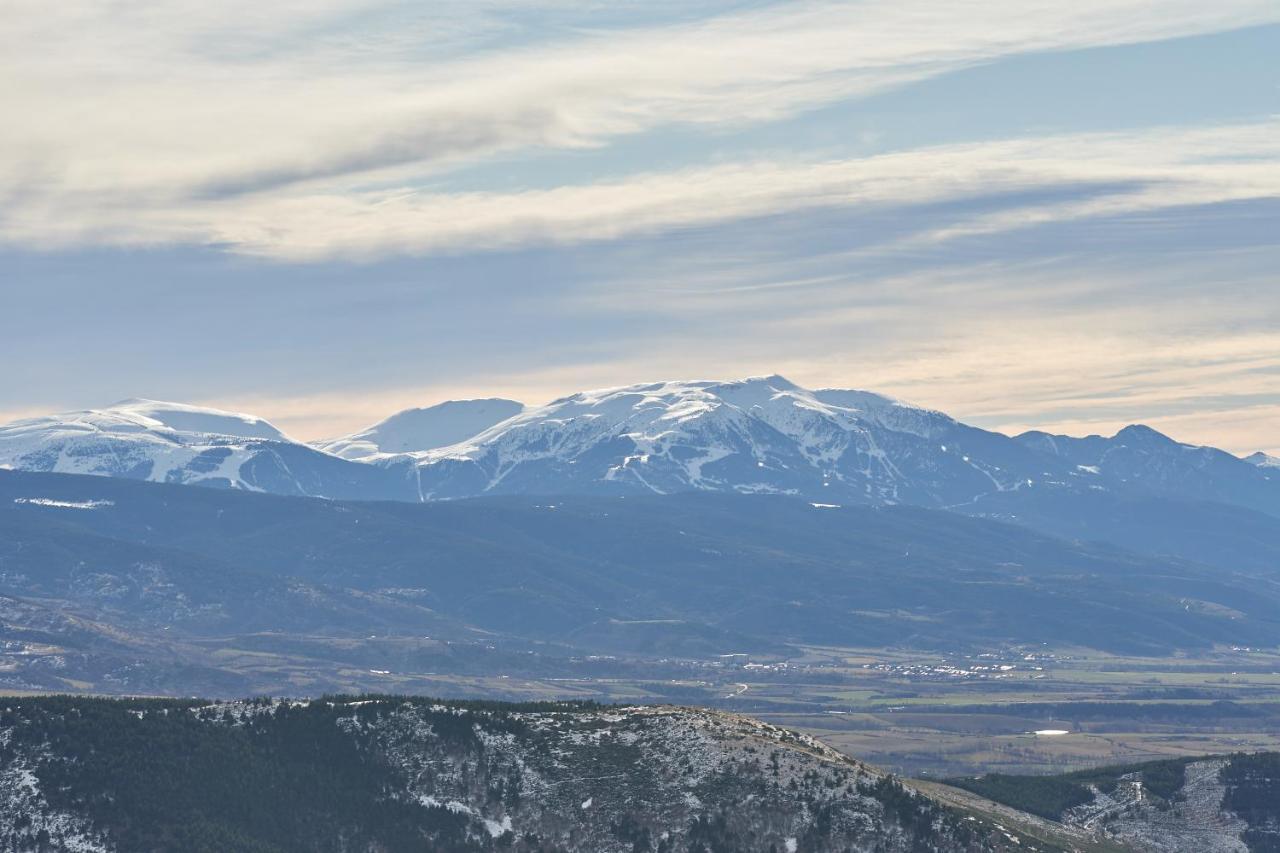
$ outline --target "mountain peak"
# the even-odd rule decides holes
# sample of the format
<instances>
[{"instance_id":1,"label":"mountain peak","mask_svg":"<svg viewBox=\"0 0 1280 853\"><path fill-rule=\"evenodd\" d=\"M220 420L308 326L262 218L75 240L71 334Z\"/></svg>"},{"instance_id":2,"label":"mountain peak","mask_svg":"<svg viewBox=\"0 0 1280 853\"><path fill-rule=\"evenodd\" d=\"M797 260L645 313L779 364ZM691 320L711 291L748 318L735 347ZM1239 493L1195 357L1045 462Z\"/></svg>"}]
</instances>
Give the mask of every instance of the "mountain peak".
<instances>
[{"instance_id":1,"label":"mountain peak","mask_svg":"<svg viewBox=\"0 0 1280 853\"><path fill-rule=\"evenodd\" d=\"M1262 468L1280 468L1280 456L1276 456L1260 451L1243 458L1245 461Z\"/></svg>"},{"instance_id":2,"label":"mountain peak","mask_svg":"<svg viewBox=\"0 0 1280 853\"><path fill-rule=\"evenodd\" d=\"M427 496L452 497L464 482L474 491L672 491L702 490L811 494L864 502L907 500L908 490L935 493L934 487L912 483L908 469L922 464L927 478L959 479L989 486L997 475L1002 486L1014 486L1008 475L982 474L962 452L944 463L944 475L930 458L957 423L942 414L904 405L869 392L832 390L814 393L777 374L730 380L671 380L585 391L530 409L459 444L426 453L419 458L419 479ZM887 446L912 455L902 467L885 454Z\"/></svg>"},{"instance_id":3,"label":"mountain peak","mask_svg":"<svg viewBox=\"0 0 1280 853\"><path fill-rule=\"evenodd\" d=\"M49 416L48 421L60 420L92 423L98 427L109 431L115 427L126 428L130 424L151 428L159 427L182 433L227 436L237 438L289 441L285 434L265 419L254 415L189 404L142 398L128 398L104 408Z\"/></svg>"},{"instance_id":4,"label":"mountain peak","mask_svg":"<svg viewBox=\"0 0 1280 853\"><path fill-rule=\"evenodd\" d=\"M750 376L729 384L756 385L766 386L781 390L797 390L801 387L777 373L768 375Z\"/></svg>"},{"instance_id":5,"label":"mountain peak","mask_svg":"<svg viewBox=\"0 0 1280 853\"><path fill-rule=\"evenodd\" d=\"M195 483L291 493L306 492L291 476L286 458L301 453L324 457L319 452L293 441L263 418L213 408L138 398L131 398L101 409L88 409L23 420L0 427L0 464L20 470L97 475L175 483Z\"/></svg>"},{"instance_id":6,"label":"mountain peak","mask_svg":"<svg viewBox=\"0 0 1280 853\"><path fill-rule=\"evenodd\" d=\"M321 449L347 459L361 460L386 454L418 453L452 445L462 442L493 426L525 411L524 403L501 398L483 398L464 400L450 400L427 407L407 409L391 416L358 433L319 443Z\"/></svg>"},{"instance_id":7,"label":"mountain peak","mask_svg":"<svg viewBox=\"0 0 1280 853\"><path fill-rule=\"evenodd\" d=\"M1179 444L1175 440L1151 427L1144 424L1131 424L1118 431L1113 438L1120 441L1153 445L1174 445Z\"/></svg>"}]
</instances>

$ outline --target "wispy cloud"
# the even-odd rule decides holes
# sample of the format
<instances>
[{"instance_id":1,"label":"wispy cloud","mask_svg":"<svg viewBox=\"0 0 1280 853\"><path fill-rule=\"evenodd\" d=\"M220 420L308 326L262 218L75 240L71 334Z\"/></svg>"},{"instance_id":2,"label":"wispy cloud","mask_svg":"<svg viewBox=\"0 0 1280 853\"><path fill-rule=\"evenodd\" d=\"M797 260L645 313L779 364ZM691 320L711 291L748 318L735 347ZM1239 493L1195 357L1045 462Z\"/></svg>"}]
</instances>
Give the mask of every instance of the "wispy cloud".
<instances>
[{"instance_id":1,"label":"wispy cloud","mask_svg":"<svg viewBox=\"0 0 1280 853\"><path fill-rule=\"evenodd\" d=\"M0 134L0 193L6 196L5 238L11 242L124 241L225 241L256 251L324 255L333 225L368 235L363 246L335 245L332 251L431 248L445 241L432 235L459 210L472 219L494 218L485 208L508 200L479 197L447 198L368 188L371 180L385 187L414 187L441 168L510 150L591 146L672 123L700 125L758 122L1019 53L1164 39L1280 20L1280 7L1265 0L1086 0L1072 4L938 0L785 3L662 26L530 35L529 42L461 55L448 44L482 42L498 8L511 13L520 3L444 4L428 16L403 3L331 0L318 3L237 3L119 5L20 2L7 11L0 47L5 131ZM560 204L560 197L526 194L523 204ZM646 178L631 188L654 195L668 191ZM519 215L529 233L545 211ZM136 228L118 224L136 213Z\"/></svg>"},{"instance_id":2,"label":"wispy cloud","mask_svg":"<svg viewBox=\"0 0 1280 853\"><path fill-rule=\"evenodd\" d=\"M1280 200L1280 121L1252 108L1231 112L1233 125L1138 127L1126 122L1060 123L1052 133L1017 120L915 143L907 120L885 146L830 144L833 136L876 132L845 113L867 96L942 90L940 76L982 65L995 75L1033 54L1142 43L1280 22L1275 0L870 0L839 2L484 0L312 0L138 3L14 0L0 25L0 249L19 259L0 284L5 310L38 318L0 340L4 361L26 366L40 390L0 388L0 404L29 411L32 395L85 406L84 394L179 394L263 413L307 438L359 428L395 409L452 396L505 393L535 402L569 391L654 377L782 372L803 383L884 389L998 428L1106 429L1144 419L1181 437L1244 449L1276 446L1274 407L1280 397L1274 248L1259 237ZM57 360L77 346L104 353L66 378ZM705 141L665 158L654 153L664 136ZM830 105L819 133L788 135ZM155 350L184 352L181 366L157 364ZM767 144L716 141L772 131ZM166 248L166 252L96 252L94 247ZM332 352L338 339L371 358Z\"/></svg>"},{"instance_id":3,"label":"wispy cloud","mask_svg":"<svg viewBox=\"0 0 1280 853\"><path fill-rule=\"evenodd\" d=\"M1119 273L1087 246L1059 259L963 264L878 276L856 269L794 283L796 289L757 290L746 307L681 288L681 260L596 283L599 291L615 294L578 315L588 327L622 310L659 315L661 323L614 329L612 346L559 362L531 344L541 327L507 335L522 357L495 370L492 354L474 352L426 382L395 379L309 394L223 395L203 399L264 414L299 436L320 437L353 431L393 411L449 398L498 394L537 404L572 391L670 377L732 377L777 371L809 387L854 387L878 390L949 412L967 421L1009 432L1038 428L1074 433L1111 432L1128 423L1146 422L1182 439L1243 452L1276 447L1276 420L1267 418L1280 398L1280 303L1265 299L1268 271L1280 257L1272 250L1234 259L1220 252L1178 253L1152 257L1141 274ZM786 268L786 256L740 258L743 266L772 265L765 275ZM671 284L659 298L632 285L645 276ZM1205 298L1205 281L1217 281L1214 298ZM1248 319L1240 317L1239 305L1250 305Z\"/></svg>"},{"instance_id":4,"label":"wispy cloud","mask_svg":"<svg viewBox=\"0 0 1280 853\"><path fill-rule=\"evenodd\" d=\"M635 176L623 180L512 193L434 193L410 189L339 192L292 190L238 197L136 205L123 209L111 199L96 205L86 200L74 209L28 201L3 213L6 238L20 244L74 244L80 241L137 244L190 241L225 245L243 253L298 259L508 248L539 243L559 244L611 239L817 207L844 206L903 207L1009 196L994 212L987 205L940 227L902 237L898 249L1057 221L1280 196L1280 121L1214 128L1156 128L1124 134L1083 134L934 147L864 158L816 163L755 162ZM1080 188L1088 191L1064 199L1053 194Z\"/></svg>"}]
</instances>

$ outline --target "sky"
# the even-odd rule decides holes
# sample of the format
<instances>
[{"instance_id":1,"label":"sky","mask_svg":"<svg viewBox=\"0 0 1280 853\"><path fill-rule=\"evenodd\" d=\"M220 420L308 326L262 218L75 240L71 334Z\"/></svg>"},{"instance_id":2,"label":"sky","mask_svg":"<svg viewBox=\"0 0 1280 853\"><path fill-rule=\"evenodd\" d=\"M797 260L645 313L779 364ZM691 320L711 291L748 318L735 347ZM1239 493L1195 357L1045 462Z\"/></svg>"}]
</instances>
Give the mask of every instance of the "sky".
<instances>
[{"instance_id":1,"label":"sky","mask_svg":"<svg viewBox=\"0 0 1280 853\"><path fill-rule=\"evenodd\" d=\"M8 1L0 43L0 421L145 396L252 411L304 440L344 435L402 409L459 397L510 396L534 404L581 389L674 378L728 378L779 373L806 387L852 387L892 394L991 429L1110 433L1130 422L1145 422L1185 441L1280 454L1280 4L1272 0L860 0L853 2L734 0L328 0Z\"/></svg>"}]
</instances>

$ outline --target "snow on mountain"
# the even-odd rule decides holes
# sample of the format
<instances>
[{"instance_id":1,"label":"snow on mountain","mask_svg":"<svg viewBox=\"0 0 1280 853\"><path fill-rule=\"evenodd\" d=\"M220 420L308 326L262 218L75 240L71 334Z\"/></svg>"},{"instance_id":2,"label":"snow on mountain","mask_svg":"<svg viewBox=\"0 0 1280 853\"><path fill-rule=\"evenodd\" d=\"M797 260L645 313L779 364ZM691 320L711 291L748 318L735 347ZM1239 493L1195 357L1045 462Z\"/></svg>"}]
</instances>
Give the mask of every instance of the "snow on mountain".
<instances>
[{"instance_id":1,"label":"snow on mountain","mask_svg":"<svg viewBox=\"0 0 1280 853\"><path fill-rule=\"evenodd\" d=\"M1080 438L1033 431L1017 436L1016 441L1042 454L1069 462L1078 470L1092 473L1098 483L1118 492L1203 501L1215 501L1246 506L1275 514L1280 513L1280 484L1270 477L1265 466L1253 460L1245 460L1219 449L1179 442L1148 426L1138 424L1125 427L1110 437L1095 435Z\"/></svg>"},{"instance_id":2,"label":"snow on mountain","mask_svg":"<svg viewBox=\"0 0 1280 853\"><path fill-rule=\"evenodd\" d=\"M27 420L0 427L0 467L135 478L334 498L420 501L494 494L586 494L669 493L693 490L793 494L821 504L914 504L1017 519L1034 503L1044 508L1047 496L1153 497L1229 503L1280 516L1280 483L1272 463L1178 442L1146 426L1129 426L1112 436L1067 437L1036 431L1013 437L968 426L942 413L866 391L838 389L807 390L777 375L730 381L665 381L580 392L535 408L500 399L455 401L399 413L359 433L312 446L293 441L260 417L178 404L133 399L107 408Z\"/></svg>"},{"instance_id":3,"label":"snow on mountain","mask_svg":"<svg viewBox=\"0 0 1280 853\"><path fill-rule=\"evenodd\" d=\"M0 428L0 458L7 466L28 470L129 477L164 482L192 482L200 480L221 480L230 485L247 486L239 479L239 468L247 459L243 439L287 440L273 425L256 417L192 406L146 400L128 400L109 407L24 420Z\"/></svg>"},{"instance_id":4,"label":"snow on mountain","mask_svg":"<svg viewBox=\"0 0 1280 853\"><path fill-rule=\"evenodd\" d=\"M730 382L706 381L662 382L583 392L528 410L455 445L415 454L425 497L446 497L497 492L648 491L663 493L695 489L831 496L864 503L901 502L946 505L972 500L976 494L1026 487L1028 469L1038 478L1045 465L1010 438L968 427L943 414L867 392L840 390L809 391L777 375Z\"/></svg>"},{"instance_id":5,"label":"snow on mountain","mask_svg":"<svg viewBox=\"0 0 1280 853\"><path fill-rule=\"evenodd\" d=\"M450 401L428 407L404 410L356 434L318 443L320 449L346 459L363 460L382 454L398 454L426 451L463 442L483 431L524 411L524 405L515 401L498 398Z\"/></svg>"},{"instance_id":6,"label":"snow on mountain","mask_svg":"<svg viewBox=\"0 0 1280 853\"><path fill-rule=\"evenodd\" d=\"M1247 457L1243 460L1260 468L1280 468L1280 457L1275 456L1259 451Z\"/></svg>"},{"instance_id":7,"label":"snow on mountain","mask_svg":"<svg viewBox=\"0 0 1280 853\"><path fill-rule=\"evenodd\" d=\"M256 416L191 405L135 398L120 402L103 411L117 418L131 420L148 429L167 428L176 432L288 441L287 436L267 421Z\"/></svg>"},{"instance_id":8,"label":"snow on mountain","mask_svg":"<svg viewBox=\"0 0 1280 853\"><path fill-rule=\"evenodd\" d=\"M183 404L134 399L107 407L22 420L0 427L0 466L21 470L96 475L184 484L196 484L289 494L340 497L388 497L385 472L378 474L293 441L267 421L254 416Z\"/></svg>"}]
</instances>

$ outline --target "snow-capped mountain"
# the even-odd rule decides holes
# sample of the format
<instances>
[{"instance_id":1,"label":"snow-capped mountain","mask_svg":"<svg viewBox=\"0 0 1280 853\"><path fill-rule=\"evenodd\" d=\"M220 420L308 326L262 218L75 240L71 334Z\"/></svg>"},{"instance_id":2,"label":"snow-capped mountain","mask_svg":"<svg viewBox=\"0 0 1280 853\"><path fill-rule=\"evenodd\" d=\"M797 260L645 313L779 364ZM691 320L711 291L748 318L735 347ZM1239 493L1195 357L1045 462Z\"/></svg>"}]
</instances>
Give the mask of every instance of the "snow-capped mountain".
<instances>
[{"instance_id":1,"label":"snow-capped mountain","mask_svg":"<svg viewBox=\"0 0 1280 853\"><path fill-rule=\"evenodd\" d=\"M521 413L525 408L522 403L499 398L447 401L433 406L402 411L360 432L340 438L316 443L320 449L347 459L360 460L384 454L399 454L425 451L448 446L462 442L495 425Z\"/></svg>"},{"instance_id":2,"label":"snow-capped mountain","mask_svg":"<svg viewBox=\"0 0 1280 853\"><path fill-rule=\"evenodd\" d=\"M1073 466L1038 454L1008 437L969 427L946 415L868 392L844 390L806 390L777 375L730 382L710 381L663 382L584 392L527 410L453 446L412 454L426 499L495 493L726 491L799 494L817 501L872 503L914 503L935 506L962 504L988 492L1023 489L1047 477L1066 482L1078 476Z\"/></svg>"},{"instance_id":3,"label":"snow-capped mountain","mask_svg":"<svg viewBox=\"0 0 1280 853\"><path fill-rule=\"evenodd\" d=\"M1034 503L1044 509L1046 496L1165 498L1233 504L1280 516L1280 479L1267 461L1179 443L1145 426L1129 426L1111 437L1074 438L1035 432L1013 437L968 426L942 413L865 391L803 388L777 375L733 381L668 381L581 392L534 408L501 399L457 401L401 412L355 435L310 446L293 440L259 417L178 404L133 399L107 408L26 420L0 428L0 466L24 470L91 474L335 498L420 501L497 494L642 494L698 490L799 495L814 503L913 504L1016 519Z\"/></svg>"},{"instance_id":4,"label":"snow-capped mountain","mask_svg":"<svg viewBox=\"0 0 1280 853\"><path fill-rule=\"evenodd\" d=\"M393 497L387 474L327 454L293 440L265 420L255 416L175 403L132 399L108 407L22 420L0 427L0 466L19 470L96 475L174 483L245 489L285 494L355 498Z\"/></svg>"},{"instance_id":5,"label":"snow-capped mountain","mask_svg":"<svg viewBox=\"0 0 1280 853\"><path fill-rule=\"evenodd\" d=\"M173 403L133 399L102 409L88 410L20 421L0 429L0 448L6 464L19 469L129 477L164 482L220 481L228 485L247 487L238 470L248 460L247 440L287 441L286 436L269 423L253 416Z\"/></svg>"}]
</instances>

